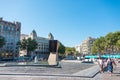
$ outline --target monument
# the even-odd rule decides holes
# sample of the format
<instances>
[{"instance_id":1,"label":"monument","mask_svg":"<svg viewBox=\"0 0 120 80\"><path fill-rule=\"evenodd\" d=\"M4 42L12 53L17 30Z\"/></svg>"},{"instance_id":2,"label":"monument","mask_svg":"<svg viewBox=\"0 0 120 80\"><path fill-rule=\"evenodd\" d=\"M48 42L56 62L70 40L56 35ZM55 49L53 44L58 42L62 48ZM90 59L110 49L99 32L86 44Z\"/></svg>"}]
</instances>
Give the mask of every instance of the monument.
<instances>
[{"instance_id":1,"label":"monument","mask_svg":"<svg viewBox=\"0 0 120 80\"><path fill-rule=\"evenodd\" d=\"M59 42L56 40L49 40L49 48L50 54L48 60L49 65L57 65L58 63L58 54Z\"/></svg>"},{"instance_id":2,"label":"monument","mask_svg":"<svg viewBox=\"0 0 120 80\"><path fill-rule=\"evenodd\" d=\"M38 63L38 59L37 56L35 56L34 61L34 63Z\"/></svg>"}]
</instances>

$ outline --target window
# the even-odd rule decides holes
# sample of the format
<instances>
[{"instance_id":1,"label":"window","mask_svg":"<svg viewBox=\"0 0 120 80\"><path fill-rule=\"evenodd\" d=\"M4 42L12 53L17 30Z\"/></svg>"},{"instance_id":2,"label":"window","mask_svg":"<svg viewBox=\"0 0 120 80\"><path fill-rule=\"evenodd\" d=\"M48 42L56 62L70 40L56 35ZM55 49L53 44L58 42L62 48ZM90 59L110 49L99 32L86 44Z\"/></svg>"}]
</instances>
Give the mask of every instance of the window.
<instances>
[{"instance_id":1,"label":"window","mask_svg":"<svg viewBox=\"0 0 120 80\"><path fill-rule=\"evenodd\" d=\"M12 29L10 30L15 31L15 28L13 27L10 28Z\"/></svg>"},{"instance_id":2,"label":"window","mask_svg":"<svg viewBox=\"0 0 120 80\"><path fill-rule=\"evenodd\" d=\"M18 31L19 31L18 27L17 30Z\"/></svg>"},{"instance_id":3,"label":"window","mask_svg":"<svg viewBox=\"0 0 120 80\"><path fill-rule=\"evenodd\" d=\"M5 27L4 25L3 30L6 31L6 26Z\"/></svg>"},{"instance_id":4,"label":"window","mask_svg":"<svg viewBox=\"0 0 120 80\"><path fill-rule=\"evenodd\" d=\"M0 32L1 30L1 24L0 26Z\"/></svg>"},{"instance_id":5,"label":"window","mask_svg":"<svg viewBox=\"0 0 120 80\"><path fill-rule=\"evenodd\" d=\"M10 27L8 25L8 29L10 32Z\"/></svg>"}]
</instances>

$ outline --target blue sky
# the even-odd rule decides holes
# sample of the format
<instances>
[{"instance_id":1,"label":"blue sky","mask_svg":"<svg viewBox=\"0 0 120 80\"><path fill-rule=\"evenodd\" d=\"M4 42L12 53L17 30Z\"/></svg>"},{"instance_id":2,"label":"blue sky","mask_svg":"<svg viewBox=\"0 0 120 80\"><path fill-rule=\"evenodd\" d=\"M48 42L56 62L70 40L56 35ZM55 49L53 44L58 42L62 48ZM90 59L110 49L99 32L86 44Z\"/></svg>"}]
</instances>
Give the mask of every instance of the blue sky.
<instances>
[{"instance_id":1,"label":"blue sky","mask_svg":"<svg viewBox=\"0 0 120 80\"><path fill-rule=\"evenodd\" d=\"M107 33L111 32L120 31L120 0L0 0L0 17L3 17L3 19L9 21L13 22L14 21L18 21L22 23L21 33L28 34L30 34L33 29L35 29L37 33L37 35L43 37L47 37L50 32L52 33L55 38L56 39L60 41L66 46L74 47L74 46L79 44L89 36L96 38L101 36L105 36Z\"/></svg>"}]
</instances>

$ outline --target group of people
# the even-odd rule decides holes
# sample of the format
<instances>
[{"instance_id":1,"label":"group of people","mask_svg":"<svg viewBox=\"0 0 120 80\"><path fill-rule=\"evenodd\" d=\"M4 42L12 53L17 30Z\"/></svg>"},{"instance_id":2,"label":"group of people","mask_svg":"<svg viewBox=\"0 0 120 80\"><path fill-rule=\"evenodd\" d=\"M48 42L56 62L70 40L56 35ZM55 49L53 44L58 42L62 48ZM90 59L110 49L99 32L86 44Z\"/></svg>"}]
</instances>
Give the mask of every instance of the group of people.
<instances>
[{"instance_id":1,"label":"group of people","mask_svg":"<svg viewBox=\"0 0 120 80\"><path fill-rule=\"evenodd\" d=\"M104 72L104 68L106 68L109 72L111 76L113 72L113 65L117 65L116 64L114 60L115 59L108 58L105 64L105 61L101 58L99 56L98 63L98 64L100 68L100 73L103 73Z\"/></svg>"}]
</instances>

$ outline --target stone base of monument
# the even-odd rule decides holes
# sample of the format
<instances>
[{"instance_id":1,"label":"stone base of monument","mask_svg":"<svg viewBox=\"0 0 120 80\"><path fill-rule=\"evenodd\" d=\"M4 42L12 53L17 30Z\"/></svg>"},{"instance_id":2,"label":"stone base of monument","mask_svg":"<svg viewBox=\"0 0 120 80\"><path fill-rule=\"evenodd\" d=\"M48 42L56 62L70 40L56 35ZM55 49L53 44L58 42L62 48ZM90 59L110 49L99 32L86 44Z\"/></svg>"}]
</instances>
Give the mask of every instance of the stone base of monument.
<instances>
[{"instance_id":1,"label":"stone base of monument","mask_svg":"<svg viewBox=\"0 0 120 80\"><path fill-rule=\"evenodd\" d=\"M55 52L51 52L48 59L48 64L51 65L58 65L58 60L57 62L58 57L57 59L57 53Z\"/></svg>"}]
</instances>

